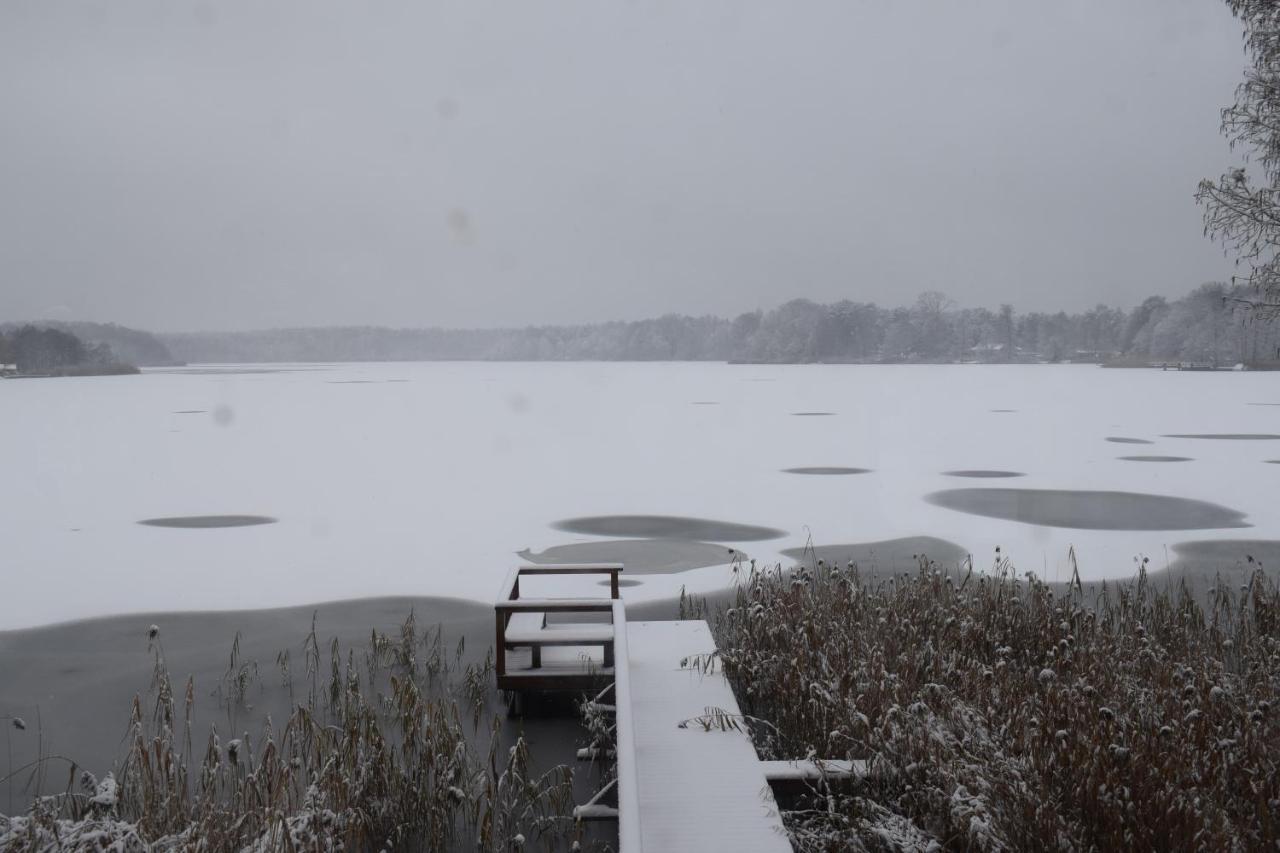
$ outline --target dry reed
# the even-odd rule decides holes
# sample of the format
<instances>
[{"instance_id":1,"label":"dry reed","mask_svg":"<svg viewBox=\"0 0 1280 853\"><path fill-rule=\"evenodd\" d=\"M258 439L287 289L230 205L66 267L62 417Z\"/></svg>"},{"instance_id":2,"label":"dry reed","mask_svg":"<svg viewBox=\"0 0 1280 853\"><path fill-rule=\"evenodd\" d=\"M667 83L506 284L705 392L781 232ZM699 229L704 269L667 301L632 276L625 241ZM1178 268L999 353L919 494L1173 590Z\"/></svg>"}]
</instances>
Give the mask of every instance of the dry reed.
<instances>
[{"instance_id":1,"label":"dry reed","mask_svg":"<svg viewBox=\"0 0 1280 853\"><path fill-rule=\"evenodd\" d=\"M1155 590L1142 570L1134 582L1106 586L1090 595L1077 581L1058 592L1034 578L1017 580L1008 561L997 557L994 573L952 575L923 560L917 573L865 584L853 564L751 572L716 622L720 659L746 714L771 723L751 727L763 758L865 758L870 774L853 787L812 792L787 806L786 823L798 850L1275 850L1280 844L1280 732L1275 709L1280 696L1280 594L1259 570L1238 593L1219 583L1204 605L1184 586Z\"/></svg>"}]
</instances>

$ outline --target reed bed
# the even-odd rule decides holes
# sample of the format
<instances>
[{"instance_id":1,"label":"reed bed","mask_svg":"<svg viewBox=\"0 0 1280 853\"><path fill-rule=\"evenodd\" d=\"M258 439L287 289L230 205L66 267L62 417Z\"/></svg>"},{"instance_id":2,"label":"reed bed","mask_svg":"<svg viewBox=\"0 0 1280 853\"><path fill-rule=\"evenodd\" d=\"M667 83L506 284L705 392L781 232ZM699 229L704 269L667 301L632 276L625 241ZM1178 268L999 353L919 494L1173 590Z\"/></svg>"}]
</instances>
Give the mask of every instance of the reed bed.
<instances>
[{"instance_id":1,"label":"reed bed","mask_svg":"<svg viewBox=\"0 0 1280 853\"><path fill-rule=\"evenodd\" d=\"M1056 590L1031 576L1021 580L999 555L992 573L949 574L923 560L917 573L864 583L856 566L811 565L789 572L752 570L716 621L720 663L733 684L762 758L867 759L869 774L854 785L818 788L784 805L786 825L800 851L887 850L1276 850L1280 845L1280 594L1259 570L1239 589L1219 583L1203 604L1184 586L1155 590L1142 569L1135 581L1086 591L1078 581Z\"/></svg>"},{"instance_id":2,"label":"reed bed","mask_svg":"<svg viewBox=\"0 0 1280 853\"><path fill-rule=\"evenodd\" d=\"M0 819L0 850L223 851L473 850L490 851L565 849L573 842L571 771L565 766L535 776L525 740L502 737L502 716L488 711L493 676L491 652L482 662L462 665L462 646L446 650L440 630L420 632L411 614L394 637L373 632L366 650L343 649L335 640L324 650L313 627L303 646L303 666L298 680L288 651L278 655L275 665L292 710L278 728L268 716L257 735L213 728L198 737L192 726L197 694L194 683L174 684L166 667L158 630L152 626L153 682L148 696L134 698L123 761L101 780L62 757L44 756L32 766L10 772L24 775L24 784L45 790L55 776L66 784L58 793L37 795L25 815ZM251 710L246 702L261 675L256 662L241 660L237 636L224 678L212 693L231 725Z\"/></svg>"}]
</instances>

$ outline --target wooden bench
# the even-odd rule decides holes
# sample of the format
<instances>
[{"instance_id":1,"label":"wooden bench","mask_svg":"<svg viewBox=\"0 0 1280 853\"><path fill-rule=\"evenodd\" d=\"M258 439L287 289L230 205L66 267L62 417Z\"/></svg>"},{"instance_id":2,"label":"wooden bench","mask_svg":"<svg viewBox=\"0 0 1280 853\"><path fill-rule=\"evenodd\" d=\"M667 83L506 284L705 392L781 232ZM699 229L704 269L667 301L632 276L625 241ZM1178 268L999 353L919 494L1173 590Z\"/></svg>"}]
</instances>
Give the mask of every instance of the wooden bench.
<instances>
[{"instance_id":1,"label":"wooden bench","mask_svg":"<svg viewBox=\"0 0 1280 853\"><path fill-rule=\"evenodd\" d=\"M615 648L615 627L612 622L592 623L547 624L547 615L551 613L603 613L612 615L619 592L618 576L624 570L622 563L521 565L510 573L503 593L495 605L496 673L498 689L511 690L589 689L612 680ZM565 598L553 597L535 598L521 597L520 578L534 576L595 575L608 574L610 581L610 597ZM586 654L572 654L572 649L600 648L600 661ZM528 652L527 662L515 653L524 651Z\"/></svg>"}]
</instances>

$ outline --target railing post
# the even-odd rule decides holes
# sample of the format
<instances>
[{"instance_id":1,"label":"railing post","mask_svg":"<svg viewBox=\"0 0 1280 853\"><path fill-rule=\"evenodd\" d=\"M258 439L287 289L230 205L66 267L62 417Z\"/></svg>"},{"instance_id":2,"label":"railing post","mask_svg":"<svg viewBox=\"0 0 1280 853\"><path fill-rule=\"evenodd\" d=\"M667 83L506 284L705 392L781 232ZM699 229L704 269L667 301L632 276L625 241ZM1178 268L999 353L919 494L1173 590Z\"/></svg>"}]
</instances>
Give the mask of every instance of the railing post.
<instances>
[{"instance_id":1,"label":"railing post","mask_svg":"<svg viewBox=\"0 0 1280 853\"><path fill-rule=\"evenodd\" d=\"M506 672L505 661L505 613L501 610L495 610L495 670L498 678L504 677Z\"/></svg>"},{"instance_id":2,"label":"railing post","mask_svg":"<svg viewBox=\"0 0 1280 853\"><path fill-rule=\"evenodd\" d=\"M617 599L620 597L619 588L619 573L617 569L610 570L610 579L611 599Z\"/></svg>"}]
</instances>

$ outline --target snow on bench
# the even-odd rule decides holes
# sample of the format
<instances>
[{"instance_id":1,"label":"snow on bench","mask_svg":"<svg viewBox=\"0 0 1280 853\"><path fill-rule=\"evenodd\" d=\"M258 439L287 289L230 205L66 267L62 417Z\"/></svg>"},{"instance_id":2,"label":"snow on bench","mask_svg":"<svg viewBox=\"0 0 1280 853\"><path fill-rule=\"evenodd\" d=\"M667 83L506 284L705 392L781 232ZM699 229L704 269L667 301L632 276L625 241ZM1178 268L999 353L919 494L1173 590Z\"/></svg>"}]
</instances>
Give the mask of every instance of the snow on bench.
<instances>
[{"instance_id":1,"label":"snow on bench","mask_svg":"<svg viewBox=\"0 0 1280 853\"><path fill-rule=\"evenodd\" d=\"M546 625L544 614L514 614L507 625L505 639L508 645L596 645L614 640L614 626L609 623L591 623Z\"/></svg>"}]
</instances>

